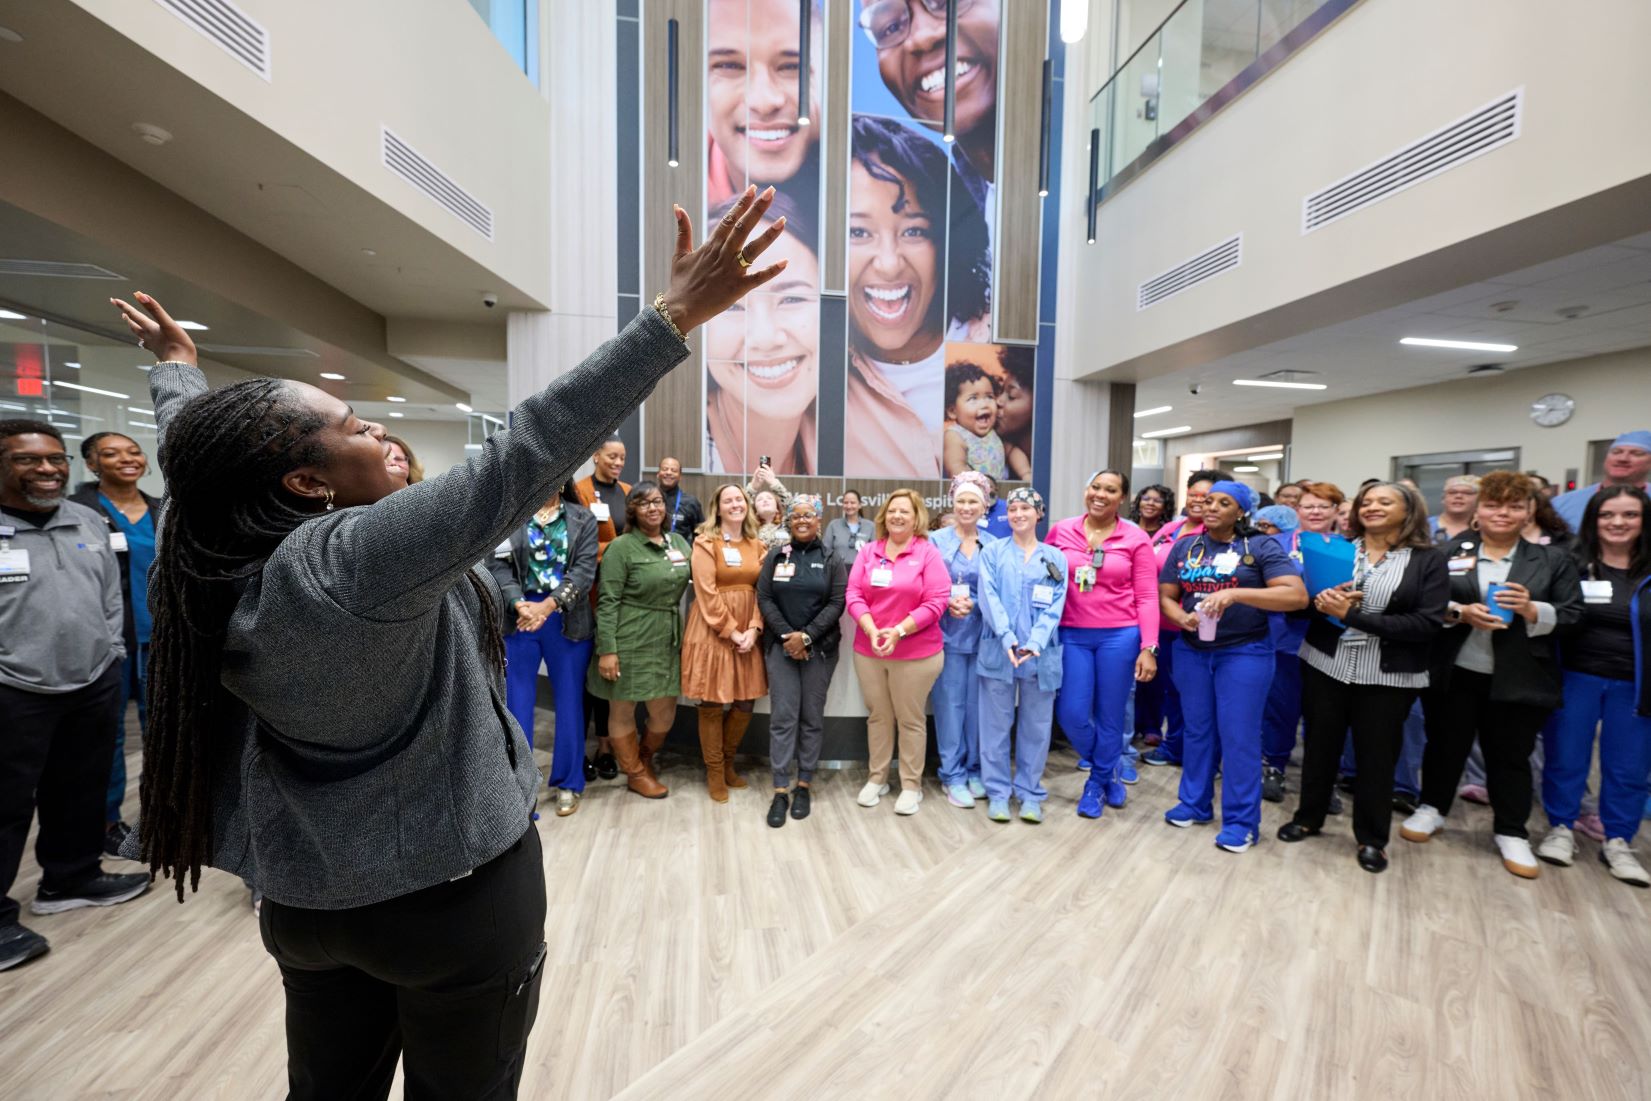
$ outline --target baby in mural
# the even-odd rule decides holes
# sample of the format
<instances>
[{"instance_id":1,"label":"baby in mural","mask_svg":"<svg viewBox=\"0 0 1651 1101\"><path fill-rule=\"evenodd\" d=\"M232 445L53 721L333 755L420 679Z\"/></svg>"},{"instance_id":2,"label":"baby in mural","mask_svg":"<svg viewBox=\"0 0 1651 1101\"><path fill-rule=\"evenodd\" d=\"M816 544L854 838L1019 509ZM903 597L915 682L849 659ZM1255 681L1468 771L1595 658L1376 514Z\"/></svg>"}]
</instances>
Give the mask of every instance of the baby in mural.
<instances>
[{"instance_id":1,"label":"baby in mural","mask_svg":"<svg viewBox=\"0 0 1651 1101\"><path fill-rule=\"evenodd\" d=\"M951 362L946 369L946 421L943 440L943 460L946 477L954 477L965 470L976 470L996 480L1030 480L1031 462L1021 447L1006 445L996 430L1002 382L975 362Z\"/></svg>"}]
</instances>

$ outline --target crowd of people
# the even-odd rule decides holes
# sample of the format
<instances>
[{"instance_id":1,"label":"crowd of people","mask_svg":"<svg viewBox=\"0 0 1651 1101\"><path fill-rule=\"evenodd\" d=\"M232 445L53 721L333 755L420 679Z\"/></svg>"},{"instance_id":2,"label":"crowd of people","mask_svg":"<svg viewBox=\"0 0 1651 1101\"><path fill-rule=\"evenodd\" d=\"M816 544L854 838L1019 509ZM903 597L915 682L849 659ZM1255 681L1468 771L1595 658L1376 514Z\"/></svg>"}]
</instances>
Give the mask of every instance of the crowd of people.
<instances>
[{"instance_id":1,"label":"crowd of people","mask_svg":"<svg viewBox=\"0 0 1651 1101\"><path fill-rule=\"evenodd\" d=\"M1583 836L1616 880L1651 887L1633 851L1651 774L1650 503L1651 431L1625 432L1608 452L1605 482L1562 494L1514 470L1451 479L1435 516L1414 484L1372 479L1352 490L1306 478L1266 496L1214 469L1132 494L1128 473L1102 468L1084 482L1080 514L1052 522L1040 493L962 470L937 521L916 489L885 494L870 517L853 489L830 518L820 497L788 491L768 466L699 500L682 488L680 461L662 458L653 479L627 485L617 423L686 352L683 335L780 267L745 270L778 231L753 188L699 250L681 240L673 289L581 367L518 409L512 430L464 467L426 479L411 448L324 391L266 378L208 391L187 335L146 295L121 315L160 360L151 372L169 500L164 504L137 489L149 459L131 437L101 432L81 448L94 480L71 493L62 434L41 421L0 421L0 702L8 721L0 779L0 890L13 886L32 816L39 815L37 914L130 901L166 874L181 898L207 865L238 873L266 898L259 917L287 984L290 1063L313 1093L385 1069L333 1042L344 1015L356 1039L388 1036L411 1012L450 1040L407 1064L409 1079L462 1088L518 1074L543 959L544 874L531 812L547 783L560 816L576 813L588 781L616 777L645 799L669 794L654 764L684 698L693 702L709 799L749 786L735 763L758 700L769 700L770 827L808 818L824 740L826 696L846 644L866 709L867 772L856 802L879 807L898 757L896 815L921 810L931 709L946 803L1000 822L1045 820L1047 761L1057 722L1086 773L1074 814L1092 820L1127 807L1140 764L1182 769L1167 825L1213 823L1219 848L1241 854L1259 841L1262 802L1287 802L1299 744L1295 809L1276 837L1292 844L1322 835L1349 792L1356 863L1370 873L1387 868L1392 818L1411 843L1438 835L1458 797L1490 804L1499 859L1517 877L1574 863ZM146 742L139 823L123 823L125 714L133 697ZM0 969L47 951L9 896L0 903ZM548 778L533 763L541 666L555 698ZM460 994L503 976L506 996L482 1015ZM460 964L438 981L417 968L430 951L449 951ZM390 988L425 994L418 1010L383 1010ZM142 859L148 872L107 873L102 855ZM1549 829L1533 849L1527 819L1540 799Z\"/></svg>"}]
</instances>

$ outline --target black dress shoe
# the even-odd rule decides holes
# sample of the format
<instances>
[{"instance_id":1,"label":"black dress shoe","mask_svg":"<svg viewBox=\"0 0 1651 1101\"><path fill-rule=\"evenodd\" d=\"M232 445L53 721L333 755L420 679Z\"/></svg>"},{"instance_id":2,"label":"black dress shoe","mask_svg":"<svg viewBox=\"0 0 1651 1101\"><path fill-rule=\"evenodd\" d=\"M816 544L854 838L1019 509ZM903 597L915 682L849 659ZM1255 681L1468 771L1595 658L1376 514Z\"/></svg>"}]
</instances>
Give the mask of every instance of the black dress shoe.
<instances>
[{"instance_id":1,"label":"black dress shoe","mask_svg":"<svg viewBox=\"0 0 1651 1101\"><path fill-rule=\"evenodd\" d=\"M766 819L767 823L770 827L777 828L783 827L786 822L789 798L786 792L775 792Z\"/></svg>"},{"instance_id":2,"label":"black dress shoe","mask_svg":"<svg viewBox=\"0 0 1651 1101\"><path fill-rule=\"evenodd\" d=\"M800 786L792 793L792 803L789 815L796 820L801 820L809 816L811 809L811 789L806 786Z\"/></svg>"},{"instance_id":3,"label":"black dress shoe","mask_svg":"<svg viewBox=\"0 0 1651 1101\"><path fill-rule=\"evenodd\" d=\"M1281 826L1278 830L1276 836L1281 841L1289 843L1298 842L1320 834L1322 829L1308 827L1296 821L1290 821Z\"/></svg>"},{"instance_id":4,"label":"black dress shoe","mask_svg":"<svg viewBox=\"0 0 1651 1101\"><path fill-rule=\"evenodd\" d=\"M598 774L596 766L592 759L588 757L583 761L583 772L584 778L587 783L594 781L598 778Z\"/></svg>"},{"instance_id":5,"label":"black dress shoe","mask_svg":"<svg viewBox=\"0 0 1651 1101\"><path fill-rule=\"evenodd\" d=\"M1418 797L1402 792L1395 792L1392 798L1392 807L1395 812L1408 816L1414 813L1418 804Z\"/></svg>"},{"instance_id":6,"label":"black dress shoe","mask_svg":"<svg viewBox=\"0 0 1651 1101\"><path fill-rule=\"evenodd\" d=\"M612 753L599 753L595 758L595 770L600 778L610 780L616 778L619 773L617 760Z\"/></svg>"},{"instance_id":7,"label":"black dress shoe","mask_svg":"<svg viewBox=\"0 0 1651 1101\"><path fill-rule=\"evenodd\" d=\"M1383 850L1373 845L1362 845L1358 847L1357 860L1359 866L1367 872L1380 873L1388 867L1388 861Z\"/></svg>"}]
</instances>

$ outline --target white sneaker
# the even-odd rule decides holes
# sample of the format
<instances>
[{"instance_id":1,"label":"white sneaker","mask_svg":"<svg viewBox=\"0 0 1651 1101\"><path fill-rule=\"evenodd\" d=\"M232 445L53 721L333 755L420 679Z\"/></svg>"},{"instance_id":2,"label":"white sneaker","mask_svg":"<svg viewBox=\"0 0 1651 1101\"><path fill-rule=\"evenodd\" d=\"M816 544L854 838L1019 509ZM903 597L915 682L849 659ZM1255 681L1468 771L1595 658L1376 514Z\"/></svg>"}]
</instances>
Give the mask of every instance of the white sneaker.
<instances>
[{"instance_id":1,"label":"white sneaker","mask_svg":"<svg viewBox=\"0 0 1651 1101\"><path fill-rule=\"evenodd\" d=\"M1600 853L1600 861L1607 866L1611 875L1620 880L1638 887L1651 887L1651 877L1637 860L1627 841L1621 838L1610 838L1604 844Z\"/></svg>"},{"instance_id":2,"label":"white sneaker","mask_svg":"<svg viewBox=\"0 0 1651 1101\"><path fill-rule=\"evenodd\" d=\"M857 798L859 806L870 808L879 805L881 795L889 793L890 787L887 783L879 784L875 782L868 782L861 790Z\"/></svg>"},{"instance_id":3,"label":"white sneaker","mask_svg":"<svg viewBox=\"0 0 1651 1101\"><path fill-rule=\"evenodd\" d=\"M1402 824L1400 830L1401 836L1412 842L1426 842L1441 829L1444 823L1444 817L1432 806L1424 803L1419 805L1416 809Z\"/></svg>"},{"instance_id":4,"label":"white sneaker","mask_svg":"<svg viewBox=\"0 0 1651 1101\"><path fill-rule=\"evenodd\" d=\"M1540 867L1527 839L1503 835L1494 835L1494 840L1501 855L1504 866L1509 872L1522 878L1535 879L1540 875Z\"/></svg>"},{"instance_id":5,"label":"white sneaker","mask_svg":"<svg viewBox=\"0 0 1651 1101\"><path fill-rule=\"evenodd\" d=\"M923 792L914 790L903 790L897 800L895 812L901 815L911 815L917 813L923 798Z\"/></svg>"},{"instance_id":6,"label":"white sneaker","mask_svg":"<svg viewBox=\"0 0 1651 1101\"><path fill-rule=\"evenodd\" d=\"M1535 855L1543 861L1557 866L1568 867L1573 864L1576 848L1573 831L1568 827L1555 824L1537 848Z\"/></svg>"}]
</instances>

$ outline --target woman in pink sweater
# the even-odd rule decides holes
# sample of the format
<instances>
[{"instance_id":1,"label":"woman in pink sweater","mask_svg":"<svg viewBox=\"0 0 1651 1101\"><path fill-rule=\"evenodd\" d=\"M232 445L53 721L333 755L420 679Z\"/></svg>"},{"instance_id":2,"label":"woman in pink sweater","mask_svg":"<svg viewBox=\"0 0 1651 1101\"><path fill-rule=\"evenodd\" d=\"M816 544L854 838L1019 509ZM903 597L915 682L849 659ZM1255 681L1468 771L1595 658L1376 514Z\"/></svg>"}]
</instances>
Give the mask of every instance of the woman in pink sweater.
<instances>
[{"instance_id":1,"label":"woman in pink sweater","mask_svg":"<svg viewBox=\"0 0 1651 1101\"><path fill-rule=\"evenodd\" d=\"M1080 756L1093 764L1077 809L1080 816L1099 819L1105 806L1122 807L1128 796L1119 776L1126 707L1133 681L1151 681L1156 674L1160 617L1156 565L1151 539L1136 525L1118 515L1128 497L1129 477L1117 471L1102 470L1091 476L1084 494L1085 513L1053 526L1046 541L1065 555L1070 570L1066 602L1061 621L1063 672L1057 707L1058 720Z\"/></svg>"},{"instance_id":2,"label":"woman in pink sweater","mask_svg":"<svg viewBox=\"0 0 1651 1101\"><path fill-rule=\"evenodd\" d=\"M943 559L926 537L930 519L921 497L911 489L894 490L876 518L876 540L861 549L848 578L845 608L859 628L854 640L854 666L868 707L869 778L858 798L859 805L872 808L889 789L886 779L898 725L901 792L896 805L897 814L915 814L922 799L921 782L926 746L925 704L943 663L943 637L939 622L948 605L952 583Z\"/></svg>"}]
</instances>

